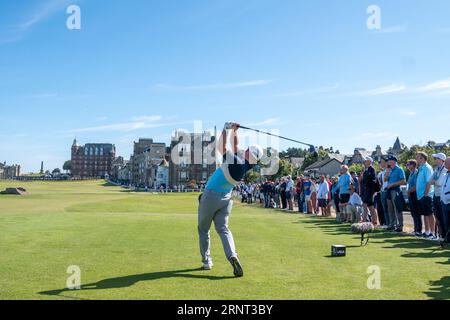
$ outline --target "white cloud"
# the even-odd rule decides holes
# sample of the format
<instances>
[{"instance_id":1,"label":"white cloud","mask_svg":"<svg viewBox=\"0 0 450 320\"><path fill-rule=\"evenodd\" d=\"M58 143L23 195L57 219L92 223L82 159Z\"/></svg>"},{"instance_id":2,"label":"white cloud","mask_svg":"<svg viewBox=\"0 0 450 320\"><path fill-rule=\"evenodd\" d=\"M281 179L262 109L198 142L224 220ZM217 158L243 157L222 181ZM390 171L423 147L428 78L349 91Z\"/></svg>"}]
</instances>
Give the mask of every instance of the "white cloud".
<instances>
[{"instance_id":1,"label":"white cloud","mask_svg":"<svg viewBox=\"0 0 450 320\"><path fill-rule=\"evenodd\" d=\"M369 96L375 96L389 94L401 92L405 91L407 88L405 85L401 84L392 84L387 86L365 91L359 93L360 95Z\"/></svg>"},{"instance_id":2,"label":"white cloud","mask_svg":"<svg viewBox=\"0 0 450 320\"><path fill-rule=\"evenodd\" d=\"M39 7L27 20L19 24L17 27L20 30L27 30L31 28L35 25L54 13L58 10L62 9L70 4L70 1L66 0L52 0L50 1L46 1L43 6Z\"/></svg>"},{"instance_id":3,"label":"white cloud","mask_svg":"<svg viewBox=\"0 0 450 320\"><path fill-rule=\"evenodd\" d=\"M4 44L16 42L21 40L26 34L29 31L36 25L55 13L60 10L64 10L67 6L78 0L71 1L69 0L47 0L41 5L35 8L33 12L29 14L27 18L20 22L15 25L5 29L3 31L0 38L0 44Z\"/></svg>"},{"instance_id":4,"label":"white cloud","mask_svg":"<svg viewBox=\"0 0 450 320\"><path fill-rule=\"evenodd\" d=\"M153 116L144 116L136 117L132 118L130 122L119 123L107 125L98 126L73 129L66 132L71 133L97 132L119 131L120 132L129 132L141 129L144 129L162 127L168 125L167 123L163 123L157 122L163 118L158 115Z\"/></svg>"},{"instance_id":5,"label":"white cloud","mask_svg":"<svg viewBox=\"0 0 450 320\"><path fill-rule=\"evenodd\" d=\"M160 89L172 90L189 91L212 90L229 89L235 89L239 88L252 87L268 85L272 81L266 80L254 80L250 81L229 83L206 84L202 85L182 86L173 85L169 84L158 84L153 88Z\"/></svg>"},{"instance_id":6,"label":"white cloud","mask_svg":"<svg viewBox=\"0 0 450 320\"><path fill-rule=\"evenodd\" d=\"M271 118L260 121L262 122L252 123L248 124L248 126L258 127L272 125L278 124L280 122L280 118Z\"/></svg>"},{"instance_id":7,"label":"white cloud","mask_svg":"<svg viewBox=\"0 0 450 320\"><path fill-rule=\"evenodd\" d=\"M450 79L446 79L444 80L440 80L418 88L417 91L422 92L426 92L442 90L450 90Z\"/></svg>"}]
</instances>

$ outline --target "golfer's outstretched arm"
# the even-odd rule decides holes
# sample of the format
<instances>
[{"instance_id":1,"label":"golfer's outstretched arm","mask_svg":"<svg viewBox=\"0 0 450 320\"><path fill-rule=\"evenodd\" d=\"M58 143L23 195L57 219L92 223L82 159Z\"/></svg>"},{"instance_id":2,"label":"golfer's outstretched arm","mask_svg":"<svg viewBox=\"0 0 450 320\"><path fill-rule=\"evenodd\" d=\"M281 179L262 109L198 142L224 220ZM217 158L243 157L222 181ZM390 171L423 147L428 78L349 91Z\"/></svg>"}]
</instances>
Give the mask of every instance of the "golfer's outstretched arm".
<instances>
[{"instance_id":1,"label":"golfer's outstretched arm","mask_svg":"<svg viewBox=\"0 0 450 320\"><path fill-rule=\"evenodd\" d=\"M239 124L231 123L232 124L226 124L226 125L222 133L218 142L218 152L224 155L226 154L227 150L228 134L228 130L231 130L231 140L232 144L233 152L236 153L239 151L238 147L239 143L239 139L237 133L238 128L239 130ZM227 125L231 126L227 129Z\"/></svg>"},{"instance_id":2,"label":"golfer's outstretched arm","mask_svg":"<svg viewBox=\"0 0 450 320\"><path fill-rule=\"evenodd\" d=\"M218 148L217 150L221 155L225 155L227 150L227 131L228 130L224 129L219 139L217 147Z\"/></svg>"}]
</instances>

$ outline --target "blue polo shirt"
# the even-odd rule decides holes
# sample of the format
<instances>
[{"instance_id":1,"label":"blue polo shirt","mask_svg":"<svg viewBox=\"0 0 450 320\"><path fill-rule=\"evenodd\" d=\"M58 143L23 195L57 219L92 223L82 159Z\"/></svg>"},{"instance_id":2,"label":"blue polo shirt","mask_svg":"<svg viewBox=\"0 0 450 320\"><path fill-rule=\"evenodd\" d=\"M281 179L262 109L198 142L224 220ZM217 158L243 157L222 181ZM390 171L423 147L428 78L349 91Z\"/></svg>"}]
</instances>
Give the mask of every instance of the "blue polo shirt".
<instances>
[{"instance_id":1,"label":"blue polo shirt","mask_svg":"<svg viewBox=\"0 0 450 320\"><path fill-rule=\"evenodd\" d=\"M305 181L304 183L303 181L304 195L306 196L310 196L311 194L311 189L312 183L309 181Z\"/></svg>"},{"instance_id":2,"label":"blue polo shirt","mask_svg":"<svg viewBox=\"0 0 450 320\"><path fill-rule=\"evenodd\" d=\"M417 176L416 188L417 196L418 200L421 200L425 195L426 188L428 183L432 180L433 176L433 169L427 162L426 164L420 167ZM432 197L434 193L434 186L431 186L430 189L429 196Z\"/></svg>"},{"instance_id":3,"label":"blue polo shirt","mask_svg":"<svg viewBox=\"0 0 450 320\"><path fill-rule=\"evenodd\" d=\"M219 193L228 193L232 192L233 188L238 184L240 180L244 178L246 173L254 168L255 165L251 164L242 156L228 152L224 157L223 161L223 165L215 171L208 181L206 188L208 190L212 190Z\"/></svg>"},{"instance_id":4,"label":"blue polo shirt","mask_svg":"<svg viewBox=\"0 0 450 320\"><path fill-rule=\"evenodd\" d=\"M339 179L338 183L338 187L341 195L344 194L349 194L349 188L352 182L352 179L350 174L348 172L347 174L343 174Z\"/></svg>"},{"instance_id":5,"label":"blue polo shirt","mask_svg":"<svg viewBox=\"0 0 450 320\"><path fill-rule=\"evenodd\" d=\"M410 174L408 181L408 190L410 190L416 186L417 180L417 175L418 171L416 169L414 172Z\"/></svg>"},{"instance_id":6,"label":"blue polo shirt","mask_svg":"<svg viewBox=\"0 0 450 320\"><path fill-rule=\"evenodd\" d=\"M403 180L406 180L406 176L404 170L400 167L397 164L392 170L390 175L388 179L388 185L399 182ZM400 189L400 187L397 187L392 189L396 190L394 189Z\"/></svg>"}]
</instances>

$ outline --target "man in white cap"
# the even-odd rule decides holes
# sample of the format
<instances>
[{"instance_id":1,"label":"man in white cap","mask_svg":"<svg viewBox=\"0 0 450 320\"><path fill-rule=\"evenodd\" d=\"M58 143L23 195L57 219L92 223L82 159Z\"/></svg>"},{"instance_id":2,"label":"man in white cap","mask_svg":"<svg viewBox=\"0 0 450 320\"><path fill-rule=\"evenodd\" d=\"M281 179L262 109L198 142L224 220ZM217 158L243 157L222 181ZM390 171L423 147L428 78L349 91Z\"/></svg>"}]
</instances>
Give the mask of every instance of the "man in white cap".
<instances>
[{"instance_id":1,"label":"man in white cap","mask_svg":"<svg viewBox=\"0 0 450 320\"><path fill-rule=\"evenodd\" d=\"M445 175L444 183L442 187L441 194L441 198L443 206L443 214L445 222L446 236L445 240L443 241L449 243L450 241L450 158L447 158L445 162L445 167L447 171Z\"/></svg>"},{"instance_id":2,"label":"man in white cap","mask_svg":"<svg viewBox=\"0 0 450 320\"><path fill-rule=\"evenodd\" d=\"M201 256L204 270L211 270L213 266L210 249L210 230L213 220L216 230L220 236L226 256L233 268L235 277L243 277L243 270L236 251L234 239L232 234L228 227L229 216L231 212L233 204L232 197L232 191L239 183L244 178L246 173L252 169L263 156L263 149L259 146L253 146L244 151L238 149L239 141L237 133L240 125L236 123L227 123L218 142L217 150L223 157L223 163L210 178L205 188L205 192L201 195L200 200L198 216L198 228ZM229 138L231 140L232 150L227 150L227 142Z\"/></svg>"},{"instance_id":3,"label":"man in white cap","mask_svg":"<svg viewBox=\"0 0 450 320\"><path fill-rule=\"evenodd\" d=\"M363 222L367 222L368 214L370 211L372 223L377 226L378 222L377 214L374 207L374 200L375 190L377 178L376 172L373 166L374 160L370 157L365 157L364 162L365 170L362 176L362 190L361 195L362 193L363 207Z\"/></svg>"},{"instance_id":4,"label":"man in white cap","mask_svg":"<svg viewBox=\"0 0 450 320\"><path fill-rule=\"evenodd\" d=\"M445 182L447 170L444 165L447 157L444 153L439 153L431 155L435 161L435 165L436 165L432 179L429 184L434 185L433 209L435 217L439 228L439 233L442 239L446 236L446 225L443 213L442 207L441 196L442 188Z\"/></svg>"}]
</instances>

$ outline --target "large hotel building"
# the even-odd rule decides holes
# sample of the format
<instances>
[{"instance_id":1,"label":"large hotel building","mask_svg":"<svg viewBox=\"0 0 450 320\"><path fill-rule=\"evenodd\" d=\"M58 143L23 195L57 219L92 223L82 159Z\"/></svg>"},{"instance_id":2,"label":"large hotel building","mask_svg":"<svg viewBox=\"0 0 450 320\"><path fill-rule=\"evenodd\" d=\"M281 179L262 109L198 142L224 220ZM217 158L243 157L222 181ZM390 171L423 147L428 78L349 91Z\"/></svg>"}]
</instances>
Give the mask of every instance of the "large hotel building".
<instances>
[{"instance_id":1,"label":"large hotel building","mask_svg":"<svg viewBox=\"0 0 450 320\"><path fill-rule=\"evenodd\" d=\"M71 153L71 172L73 177L77 178L104 178L110 176L112 165L115 159L116 151L114 144L106 144L92 143L81 146L79 145L77 140L75 139L72 146Z\"/></svg>"}]
</instances>

